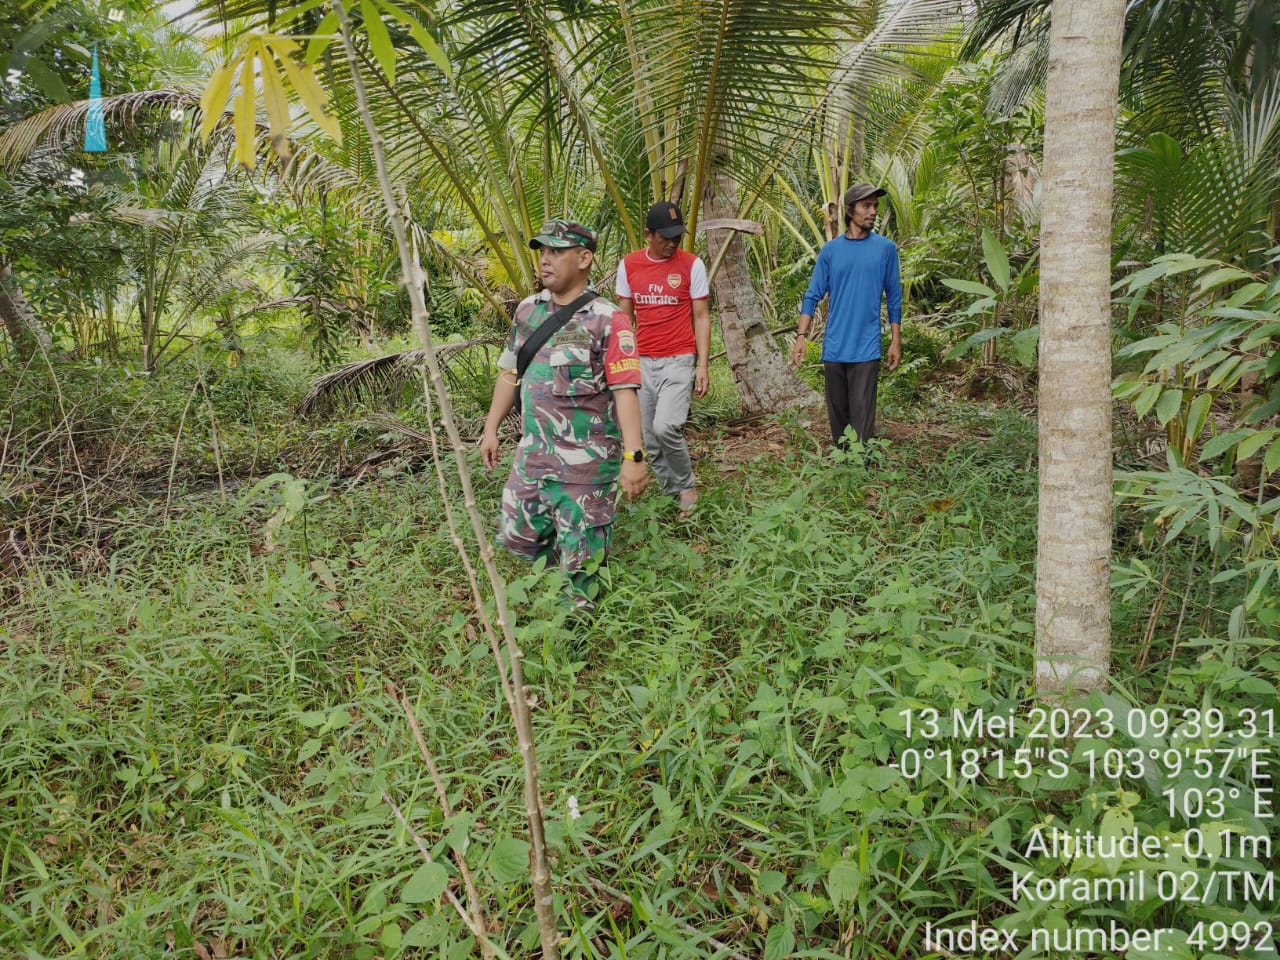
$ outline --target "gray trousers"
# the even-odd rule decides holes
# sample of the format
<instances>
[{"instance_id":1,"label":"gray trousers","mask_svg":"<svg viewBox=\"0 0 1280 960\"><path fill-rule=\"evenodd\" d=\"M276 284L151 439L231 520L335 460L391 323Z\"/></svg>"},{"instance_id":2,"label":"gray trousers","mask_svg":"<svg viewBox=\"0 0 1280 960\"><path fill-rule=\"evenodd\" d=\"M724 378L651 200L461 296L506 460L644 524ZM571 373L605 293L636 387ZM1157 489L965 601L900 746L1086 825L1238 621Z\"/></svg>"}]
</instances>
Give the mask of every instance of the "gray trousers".
<instances>
[{"instance_id":1,"label":"gray trousers","mask_svg":"<svg viewBox=\"0 0 1280 960\"><path fill-rule=\"evenodd\" d=\"M845 427L852 427L859 441L864 441L874 436L879 359L856 363L824 362L827 410L834 443L843 444Z\"/></svg>"},{"instance_id":2,"label":"gray trousers","mask_svg":"<svg viewBox=\"0 0 1280 960\"><path fill-rule=\"evenodd\" d=\"M659 358L641 357L641 388L639 393L644 439L647 456L661 485L667 493L675 496L696 488L689 453L683 434L690 406L695 370L695 354Z\"/></svg>"}]
</instances>

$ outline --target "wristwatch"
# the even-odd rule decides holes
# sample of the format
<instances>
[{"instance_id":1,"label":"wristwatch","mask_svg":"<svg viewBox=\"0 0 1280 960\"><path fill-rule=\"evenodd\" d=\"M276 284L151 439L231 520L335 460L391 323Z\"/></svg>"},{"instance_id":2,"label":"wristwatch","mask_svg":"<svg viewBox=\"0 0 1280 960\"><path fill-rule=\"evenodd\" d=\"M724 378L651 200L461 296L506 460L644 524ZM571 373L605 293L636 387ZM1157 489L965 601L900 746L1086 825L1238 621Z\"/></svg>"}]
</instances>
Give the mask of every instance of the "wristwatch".
<instances>
[{"instance_id":1,"label":"wristwatch","mask_svg":"<svg viewBox=\"0 0 1280 960\"><path fill-rule=\"evenodd\" d=\"M641 448L634 450L625 450L622 455L623 459L642 464L645 460L645 451Z\"/></svg>"}]
</instances>

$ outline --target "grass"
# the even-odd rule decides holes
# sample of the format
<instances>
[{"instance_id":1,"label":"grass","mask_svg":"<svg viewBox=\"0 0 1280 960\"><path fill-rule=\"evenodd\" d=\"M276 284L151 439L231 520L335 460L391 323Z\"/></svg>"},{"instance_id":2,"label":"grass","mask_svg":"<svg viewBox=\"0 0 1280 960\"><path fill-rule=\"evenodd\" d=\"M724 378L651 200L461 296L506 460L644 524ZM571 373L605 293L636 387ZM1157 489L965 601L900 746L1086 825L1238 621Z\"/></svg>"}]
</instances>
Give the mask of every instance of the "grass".
<instances>
[{"instance_id":1,"label":"grass","mask_svg":"<svg viewBox=\"0 0 1280 960\"><path fill-rule=\"evenodd\" d=\"M844 456L825 453L822 418L808 413L731 428L713 422L694 439L703 494L695 523L677 522L673 506L654 494L621 509L599 620L588 633L567 628L556 605L557 581L504 555L532 694L565 952L568 957L724 957L712 938L750 956L920 957L923 922L1084 922L1096 906L1011 903L1008 876L1029 828L1048 819L1083 828L1118 810L1150 829L1174 829L1151 784L1135 806L1118 783L945 777L936 761L910 781L885 766L909 746L900 711L924 707L1026 711L1032 674L1035 425L1015 408L928 408L913 438ZM0 643L0 953L20 957L463 957L475 947L421 868L421 856L382 798L391 796L441 863L457 850L475 870L508 955L531 956L537 943L528 890L519 762L488 646L478 639L432 477L391 468L357 483L316 474L236 487L224 504L196 498L162 521L145 506L126 512L104 568L91 576L44 564L15 584ZM1260 641L1197 647L1195 656L1157 658L1159 675L1130 672L1125 657L1142 642L1141 617L1120 618L1133 632L1117 637L1117 695L1181 705L1274 703L1274 654ZM445 821L386 681L407 691L444 773L456 815ZM1249 915L1248 905L1139 904L1153 919L1186 928L1195 917ZM477 472L482 504L495 511L504 474Z\"/></svg>"}]
</instances>

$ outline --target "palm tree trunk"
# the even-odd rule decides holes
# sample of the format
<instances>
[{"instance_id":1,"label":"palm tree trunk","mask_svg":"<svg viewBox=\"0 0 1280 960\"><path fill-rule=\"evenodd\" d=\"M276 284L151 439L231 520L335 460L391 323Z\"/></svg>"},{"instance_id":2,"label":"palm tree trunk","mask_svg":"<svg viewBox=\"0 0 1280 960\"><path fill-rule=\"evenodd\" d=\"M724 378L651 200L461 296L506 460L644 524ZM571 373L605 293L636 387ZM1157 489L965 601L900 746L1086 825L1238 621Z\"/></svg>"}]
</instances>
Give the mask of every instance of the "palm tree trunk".
<instances>
[{"instance_id":1,"label":"palm tree trunk","mask_svg":"<svg viewBox=\"0 0 1280 960\"><path fill-rule=\"evenodd\" d=\"M774 412L788 407L818 403L820 397L797 377L771 335L749 274L744 242L740 233L725 228L707 231L708 254L711 262L721 261L712 278L716 307L728 360L733 371L745 415ZM704 201L708 220L738 218L737 185L732 178L717 167L708 181Z\"/></svg>"},{"instance_id":2,"label":"palm tree trunk","mask_svg":"<svg viewBox=\"0 0 1280 960\"><path fill-rule=\"evenodd\" d=\"M5 263L0 269L0 316L22 362L28 361L37 348L47 352L52 348L52 338L31 309L19 284L12 278L12 265Z\"/></svg>"},{"instance_id":3,"label":"palm tree trunk","mask_svg":"<svg viewBox=\"0 0 1280 960\"><path fill-rule=\"evenodd\" d=\"M1041 259L1039 445L1039 526L1037 572L1036 684L1040 696L1105 686L1110 663L1110 570L1112 489L1111 416L1110 263L1114 142L1125 0L1056 0L1053 7L1046 102Z\"/></svg>"}]
</instances>

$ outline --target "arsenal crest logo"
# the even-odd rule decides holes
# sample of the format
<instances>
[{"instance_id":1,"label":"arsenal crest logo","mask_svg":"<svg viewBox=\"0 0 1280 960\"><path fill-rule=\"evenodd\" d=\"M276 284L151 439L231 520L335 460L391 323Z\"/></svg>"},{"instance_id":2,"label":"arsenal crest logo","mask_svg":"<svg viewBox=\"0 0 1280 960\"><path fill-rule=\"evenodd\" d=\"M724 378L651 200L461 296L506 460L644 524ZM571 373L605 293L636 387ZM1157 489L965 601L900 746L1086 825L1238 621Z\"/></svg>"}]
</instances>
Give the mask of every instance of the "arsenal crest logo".
<instances>
[{"instance_id":1,"label":"arsenal crest logo","mask_svg":"<svg viewBox=\"0 0 1280 960\"><path fill-rule=\"evenodd\" d=\"M674 290L680 287L682 280L681 275L672 273L667 276L667 282L670 288Z\"/></svg>"}]
</instances>

